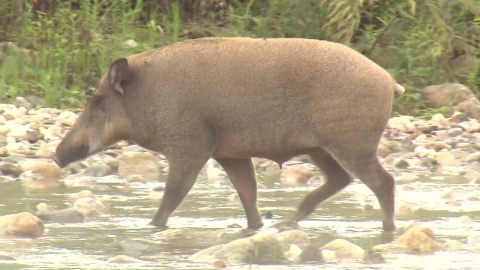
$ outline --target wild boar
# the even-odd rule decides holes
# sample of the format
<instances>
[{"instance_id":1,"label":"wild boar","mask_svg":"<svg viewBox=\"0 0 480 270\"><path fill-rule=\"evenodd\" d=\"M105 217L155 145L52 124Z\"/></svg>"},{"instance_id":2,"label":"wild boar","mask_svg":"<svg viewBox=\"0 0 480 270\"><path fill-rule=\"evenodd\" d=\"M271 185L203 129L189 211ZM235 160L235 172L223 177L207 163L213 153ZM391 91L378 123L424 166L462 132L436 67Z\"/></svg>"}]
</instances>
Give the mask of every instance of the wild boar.
<instances>
[{"instance_id":1,"label":"wild boar","mask_svg":"<svg viewBox=\"0 0 480 270\"><path fill-rule=\"evenodd\" d=\"M169 169L164 195L159 208L150 224L165 229L169 217L184 199L196 181L198 174L209 159L213 158L222 166L238 194L245 211L248 227L254 230L263 227L263 222L257 204L257 183L251 157L263 157L280 164L298 155L309 155L312 161L323 173L327 181L321 186L308 193L299 204L291 220L300 221L313 212L318 204L345 188L352 180L352 175L358 178L374 192L382 209L383 231L395 231L394 190L394 178L382 167L377 157L377 147L389 119L395 94L401 94L405 91L388 72L358 52L346 46L332 42L297 38L202 38L181 42L115 60L100 80L97 88L83 112L58 146L52 158L61 168L92 155L121 140L129 140L144 148L163 154L168 161Z\"/></svg>"}]
</instances>

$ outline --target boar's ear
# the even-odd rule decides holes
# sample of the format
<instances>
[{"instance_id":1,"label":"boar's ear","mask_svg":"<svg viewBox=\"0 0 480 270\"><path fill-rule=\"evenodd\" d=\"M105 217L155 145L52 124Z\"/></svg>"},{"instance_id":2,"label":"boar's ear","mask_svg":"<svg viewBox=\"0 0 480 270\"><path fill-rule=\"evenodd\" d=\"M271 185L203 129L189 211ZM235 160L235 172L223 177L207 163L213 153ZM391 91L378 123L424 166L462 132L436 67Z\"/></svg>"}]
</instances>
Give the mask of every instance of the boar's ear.
<instances>
[{"instance_id":1,"label":"boar's ear","mask_svg":"<svg viewBox=\"0 0 480 270\"><path fill-rule=\"evenodd\" d=\"M130 77L130 73L127 59L125 58L120 58L111 63L108 75L109 82L113 85L115 89L123 95L124 93L121 83L125 81L128 81Z\"/></svg>"}]
</instances>

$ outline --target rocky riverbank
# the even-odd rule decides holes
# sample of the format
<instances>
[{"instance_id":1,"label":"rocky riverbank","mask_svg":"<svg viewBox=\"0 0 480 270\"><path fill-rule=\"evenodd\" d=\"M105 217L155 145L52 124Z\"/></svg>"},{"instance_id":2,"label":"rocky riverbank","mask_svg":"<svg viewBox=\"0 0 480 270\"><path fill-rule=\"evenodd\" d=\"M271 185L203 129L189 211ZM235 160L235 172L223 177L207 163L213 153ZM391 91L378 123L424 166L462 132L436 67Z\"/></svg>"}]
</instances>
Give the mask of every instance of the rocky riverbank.
<instances>
[{"instance_id":1,"label":"rocky riverbank","mask_svg":"<svg viewBox=\"0 0 480 270\"><path fill-rule=\"evenodd\" d=\"M69 207L57 209L46 202L39 204L28 212L14 213L0 217L0 235L24 236L34 238L41 237L50 223L77 223L86 222L110 211L112 204L109 196L99 196L94 194L96 187L106 180L122 184L125 192L140 189L149 190L149 197L155 204L162 197L163 181L168 171L168 165L164 157L123 141L111 148L84 161L72 164L63 170L59 168L49 158L65 133L73 124L77 116L75 112L47 108L35 109L24 98L17 98L17 104L0 104L0 187L19 182L28 189L43 190L60 187L85 189L79 192L72 192L65 200ZM453 177L459 182L471 187L471 192L462 194L447 191L437 200L453 207L461 207L480 199L480 193L476 190L480 182L480 124L471 114L454 111L449 115L436 114L424 121L407 116L391 117L378 149L378 154L386 168L394 175L397 182L397 193L407 192L419 188L422 184L418 179L427 177L433 181L438 178ZM297 224L277 228L273 227L259 234L210 247L193 255L189 259L196 262L211 263L216 267L231 263L298 263L312 261L352 259L370 263L379 263L385 260L381 254L393 249L408 253L432 253L444 249L477 249L480 237L471 236L463 243L453 240L438 241L432 229L411 222L402 227L396 240L387 245L377 245L369 251L344 239L338 239L316 246L310 243L308 234ZM288 188L319 186L322 177L307 157L301 156L287 162L281 170L277 164L265 159L255 158L254 163L261 182L264 175L278 175L279 185ZM227 181L221 167L214 162L209 162L201 173L199 181ZM360 203L363 212L375 211L378 207L369 190L359 189L354 196ZM177 237L200 237L187 232L170 229L155 236L171 241ZM403 199L397 201L397 215L407 215L418 210L414 204ZM461 224L470 224L476 221L465 215L456 220ZM111 262L129 262L129 257L114 257ZM224 200L238 201L236 192ZM138 262L131 257L130 262ZM213 232L206 237L218 234Z\"/></svg>"}]
</instances>

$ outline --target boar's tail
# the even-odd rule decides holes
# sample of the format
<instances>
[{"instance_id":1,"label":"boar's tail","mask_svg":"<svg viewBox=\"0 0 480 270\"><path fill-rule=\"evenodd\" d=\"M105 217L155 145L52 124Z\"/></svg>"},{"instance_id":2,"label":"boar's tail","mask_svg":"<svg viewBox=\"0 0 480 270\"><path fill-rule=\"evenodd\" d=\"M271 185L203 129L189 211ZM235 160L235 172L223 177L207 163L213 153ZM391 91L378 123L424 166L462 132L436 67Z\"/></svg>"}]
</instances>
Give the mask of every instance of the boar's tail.
<instances>
[{"instance_id":1,"label":"boar's tail","mask_svg":"<svg viewBox=\"0 0 480 270\"><path fill-rule=\"evenodd\" d=\"M396 83L395 89L394 91L396 95L401 95L405 92L405 88L400 85L401 84Z\"/></svg>"},{"instance_id":2,"label":"boar's tail","mask_svg":"<svg viewBox=\"0 0 480 270\"><path fill-rule=\"evenodd\" d=\"M394 77L390 74L391 83L394 84L394 96L400 96L406 92L405 88L398 83L397 82Z\"/></svg>"}]
</instances>

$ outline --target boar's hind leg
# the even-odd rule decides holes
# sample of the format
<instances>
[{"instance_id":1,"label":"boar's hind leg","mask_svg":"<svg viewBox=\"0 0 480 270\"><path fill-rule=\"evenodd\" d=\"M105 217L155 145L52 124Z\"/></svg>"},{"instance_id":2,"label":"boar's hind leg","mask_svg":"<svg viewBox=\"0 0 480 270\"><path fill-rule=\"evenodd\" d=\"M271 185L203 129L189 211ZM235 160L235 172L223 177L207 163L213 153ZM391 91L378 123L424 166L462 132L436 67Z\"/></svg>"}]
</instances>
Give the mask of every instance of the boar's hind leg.
<instances>
[{"instance_id":1,"label":"boar's hind leg","mask_svg":"<svg viewBox=\"0 0 480 270\"><path fill-rule=\"evenodd\" d=\"M182 158L173 158L167 157L169 165L169 170L163 197L161 204L156 214L150 223L152 225L162 228L166 228L166 224L170 215L180 204L192 188L201 170L206 163L209 157L194 157L193 156Z\"/></svg>"},{"instance_id":2,"label":"boar's hind leg","mask_svg":"<svg viewBox=\"0 0 480 270\"><path fill-rule=\"evenodd\" d=\"M312 161L324 174L326 181L323 185L315 189L306 195L298 207L298 210L295 217L296 222L303 219L313 212L318 204L326 200L347 186L352 181L351 177L345 169L329 154L321 149L319 149L310 154Z\"/></svg>"},{"instance_id":3,"label":"boar's hind leg","mask_svg":"<svg viewBox=\"0 0 480 270\"><path fill-rule=\"evenodd\" d=\"M341 164L345 169L355 176L371 189L376 196L382 210L383 232L392 232L396 230L395 221L395 182L393 176L388 173L380 163L377 156L376 148L368 148L369 144L363 144L364 147L357 148L356 151L346 151L346 149L337 149L332 154ZM347 154L338 154L340 153L349 153Z\"/></svg>"},{"instance_id":4,"label":"boar's hind leg","mask_svg":"<svg viewBox=\"0 0 480 270\"><path fill-rule=\"evenodd\" d=\"M258 209L257 202L257 184L254 166L250 158L243 159L223 158L216 158L217 162L221 165L227 174L231 182L236 189L245 211L249 229L255 230L261 228L263 224L262 218Z\"/></svg>"}]
</instances>

